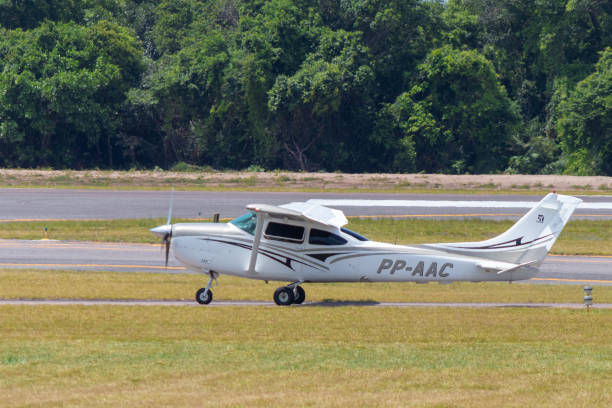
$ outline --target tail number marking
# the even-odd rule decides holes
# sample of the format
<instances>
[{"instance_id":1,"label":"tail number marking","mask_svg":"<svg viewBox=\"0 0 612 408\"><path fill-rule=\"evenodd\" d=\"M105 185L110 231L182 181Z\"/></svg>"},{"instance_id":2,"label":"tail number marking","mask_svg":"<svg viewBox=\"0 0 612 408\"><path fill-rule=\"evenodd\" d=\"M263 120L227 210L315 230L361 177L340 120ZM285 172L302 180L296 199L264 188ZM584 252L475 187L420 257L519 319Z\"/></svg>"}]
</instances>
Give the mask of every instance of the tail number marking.
<instances>
[{"instance_id":1,"label":"tail number marking","mask_svg":"<svg viewBox=\"0 0 612 408\"><path fill-rule=\"evenodd\" d=\"M377 274L380 274L384 271L388 271L391 275L401 271L412 272L412 276L429 277L447 277L451 274L445 270L454 268L453 263L444 263L438 271L438 267L437 262L432 262L425 273L425 261L419 261L415 267L407 266L406 261L402 260L383 259L378 267Z\"/></svg>"}]
</instances>

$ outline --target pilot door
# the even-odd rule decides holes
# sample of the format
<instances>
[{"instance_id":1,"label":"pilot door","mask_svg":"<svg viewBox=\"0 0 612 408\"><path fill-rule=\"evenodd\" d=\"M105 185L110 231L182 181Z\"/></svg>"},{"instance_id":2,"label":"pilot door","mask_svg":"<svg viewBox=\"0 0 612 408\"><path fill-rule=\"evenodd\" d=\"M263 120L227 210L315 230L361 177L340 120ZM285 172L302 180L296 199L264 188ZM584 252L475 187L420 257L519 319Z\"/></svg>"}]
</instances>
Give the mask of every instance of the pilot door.
<instances>
[{"instance_id":1,"label":"pilot door","mask_svg":"<svg viewBox=\"0 0 612 408\"><path fill-rule=\"evenodd\" d=\"M300 280L303 264L300 260L303 256L305 233L305 227L302 225L272 218L265 223L258 255L256 271L265 271L265 275L273 275L270 280L278 280L295 281Z\"/></svg>"}]
</instances>

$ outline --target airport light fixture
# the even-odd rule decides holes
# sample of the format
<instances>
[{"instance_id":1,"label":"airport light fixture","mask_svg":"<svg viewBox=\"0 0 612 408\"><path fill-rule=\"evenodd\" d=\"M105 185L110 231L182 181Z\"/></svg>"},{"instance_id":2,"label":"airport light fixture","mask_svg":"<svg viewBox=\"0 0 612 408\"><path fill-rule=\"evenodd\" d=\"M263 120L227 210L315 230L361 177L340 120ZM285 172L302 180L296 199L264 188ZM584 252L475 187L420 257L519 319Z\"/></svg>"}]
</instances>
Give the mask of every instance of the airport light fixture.
<instances>
[{"instance_id":1,"label":"airport light fixture","mask_svg":"<svg viewBox=\"0 0 612 408\"><path fill-rule=\"evenodd\" d=\"M593 303L592 291L592 287L590 286L584 286L584 294L585 294L584 298L584 302L587 308L587 312L588 312L590 307Z\"/></svg>"}]
</instances>

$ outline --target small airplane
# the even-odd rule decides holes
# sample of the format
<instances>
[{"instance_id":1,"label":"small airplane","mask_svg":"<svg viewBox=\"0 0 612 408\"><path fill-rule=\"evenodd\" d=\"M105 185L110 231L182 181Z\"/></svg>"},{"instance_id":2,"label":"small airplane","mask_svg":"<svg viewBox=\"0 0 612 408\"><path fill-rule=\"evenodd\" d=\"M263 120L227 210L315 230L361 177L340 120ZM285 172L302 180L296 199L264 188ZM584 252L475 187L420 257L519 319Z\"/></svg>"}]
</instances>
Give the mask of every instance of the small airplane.
<instances>
[{"instance_id":1,"label":"small airplane","mask_svg":"<svg viewBox=\"0 0 612 408\"><path fill-rule=\"evenodd\" d=\"M222 274L267 281L286 281L291 283L275 290L273 298L276 304L284 306L303 303L306 297L302 284L319 282L432 282L447 283L459 281L513 281L529 279L533 277L573 212L582 201L575 197L550 193L509 229L497 237L479 242L424 244L407 246L372 241L344 227L348 222L342 211L308 202L295 202L278 206L263 204L246 205L247 213L227 223L171 223L172 197L167 223L149 230L161 238L166 247L166 266L171 245L176 259L190 270L209 275L208 284L196 292L196 302L208 305L214 297L210 286Z\"/></svg>"}]
</instances>

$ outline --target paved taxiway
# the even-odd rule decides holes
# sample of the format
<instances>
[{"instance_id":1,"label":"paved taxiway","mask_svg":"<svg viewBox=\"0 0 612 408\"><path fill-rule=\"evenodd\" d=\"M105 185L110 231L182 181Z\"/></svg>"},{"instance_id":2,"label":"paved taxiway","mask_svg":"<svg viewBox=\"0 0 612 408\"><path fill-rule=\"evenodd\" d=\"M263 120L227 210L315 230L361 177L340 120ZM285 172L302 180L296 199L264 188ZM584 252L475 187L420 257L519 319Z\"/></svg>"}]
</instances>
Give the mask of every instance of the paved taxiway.
<instances>
[{"instance_id":1,"label":"paved taxiway","mask_svg":"<svg viewBox=\"0 0 612 408\"><path fill-rule=\"evenodd\" d=\"M499 219L517 219L543 197L530 195L416 194L351 194L284 192L233 192L177 191L174 198L173 218L209 218L217 212L223 217L235 217L245 212L245 205L252 203L264 203L276 205L296 201L314 199L326 201L339 200L334 207L344 211L349 216L393 215L398 216L442 217L483 216ZM0 189L0 220L105 219L130 218L166 218L168 211L170 192L160 191L88 190L66 189L6 189ZM578 208L573 215L573 219L612 219L612 196L582 196L585 205ZM365 200L388 200L377 206L363 206L371 203Z\"/></svg>"},{"instance_id":2,"label":"paved taxiway","mask_svg":"<svg viewBox=\"0 0 612 408\"><path fill-rule=\"evenodd\" d=\"M276 204L313 199L328 201L337 199L335 207L343 210L348 216L396 215L401 216L443 217L483 216L497 218L517 219L527 211L530 203L540 201L540 196L445 194L341 194L329 193L176 191L174 201L173 216L181 218L209 217L218 212L224 217L234 217L243 213L245 205L255 202ZM160 191L86 190L64 189L0 189L0 220L69 219L163 218L167 215L170 192ZM188 273L172 259L167 269L163 264L163 257L159 246L133 244L0 240L0 268L24 268L94 270ZM530 283L585 283L607 285L612 284L612 257L561 257L549 256L541 267L541 273ZM586 207L577 209L572 218L599 219L612 219L612 196L584 196ZM384 205L369 207L364 200L385 200Z\"/></svg>"},{"instance_id":3,"label":"paved taxiway","mask_svg":"<svg viewBox=\"0 0 612 408\"><path fill-rule=\"evenodd\" d=\"M164 266L163 256L160 245L140 244L103 243L56 241L44 241L0 240L0 268L20 268L55 269L131 272L190 273L170 256L168 268ZM524 282L542 284L575 284L612 285L612 257L554 256L548 256L540 268L540 272L535 278Z\"/></svg>"}]
</instances>

